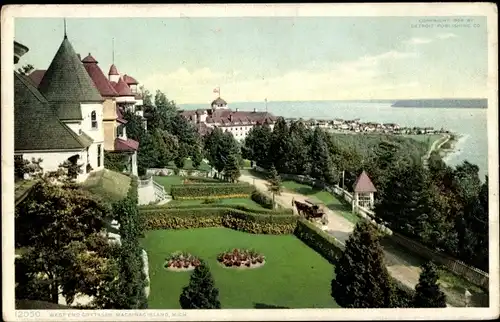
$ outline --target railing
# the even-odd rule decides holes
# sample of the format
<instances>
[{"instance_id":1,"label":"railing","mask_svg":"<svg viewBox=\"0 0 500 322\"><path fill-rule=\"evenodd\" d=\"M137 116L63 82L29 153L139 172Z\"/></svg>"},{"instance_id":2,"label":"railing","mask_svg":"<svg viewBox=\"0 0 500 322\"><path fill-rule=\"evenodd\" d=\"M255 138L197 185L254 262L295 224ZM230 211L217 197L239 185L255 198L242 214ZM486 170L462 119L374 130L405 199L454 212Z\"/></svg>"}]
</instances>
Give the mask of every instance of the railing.
<instances>
[{"instance_id":1,"label":"railing","mask_svg":"<svg viewBox=\"0 0 500 322\"><path fill-rule=\"evenodd\" d=\"M166 199L167 195L164 186L157 183L153 180L153 185L155 193L155 199L160 200L160 201Z\"/></svg>"},{"instance_id":2,"label":"railing","mask_svg":"<svg viewBox=\"0 0 500 322\"><path fill-rule=\"evenodd\" d=\"M394 232L387 227L377 222L376 214L371 210L358 206L353 205L353 211L368 220L383 232L389 235L392 240L407 250L415 253L429 260L431 260L444 266L450 271L483 288L489 290L489 274L466 264L445 254L432 250L419 242L408 238L398 233ZM322 182L308 176L285 174L279 174L283 178L292 180L322 188L341 197L352 204L353 195L344 190L337 185L333 186L329 186ZM257 166L255 169L260 172L267 172L267 170Z\"/></svg>"}]
</instances>

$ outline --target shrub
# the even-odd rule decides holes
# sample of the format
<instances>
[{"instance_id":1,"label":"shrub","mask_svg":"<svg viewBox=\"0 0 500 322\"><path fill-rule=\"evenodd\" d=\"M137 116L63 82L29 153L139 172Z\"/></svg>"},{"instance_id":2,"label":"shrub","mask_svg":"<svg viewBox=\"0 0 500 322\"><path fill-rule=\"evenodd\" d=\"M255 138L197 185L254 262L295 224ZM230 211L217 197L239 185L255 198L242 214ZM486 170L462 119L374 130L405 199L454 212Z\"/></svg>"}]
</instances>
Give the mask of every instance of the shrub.
<instances>
[{"instance_id":1,"label":"shrub","mask_svg":"<svg viewBox=\"0 0 500 322\"><path fill-rule=\"evenodd\" d=\"M196 267L200 265L201 261L196 257L191 254L186 252L182 252L178 251L173 253L169 256L166 259L165 268L173 267L178 268L188 268L191 266Z\"/></svg>"},{"instance_id":2,"label":"shrub","mask_svg":"<svg viewBox=\"0 0 500 322\"><path fill-rule=\"evenodd\" d=\"M251 195L251 199L262 206L263 207L269 209L273 209L273 203L272 199L267 196L261 192L257 190L254 190Z\"/></svg>"},{"instance_id":3,"label":"shrub","mask_svg":"<svg viewBox=\"0 0 500 322\"><path fill-rule=\"evenodd\" d=\"M235 184L213 183L203 183L201 184L177 185L171 185L171 192L173 199L204 199L208 197L211 198L230 198L249 197L253 189L249 184Z\"/></svg>"},{"instance_id":4,"label":"shrub","mask_svg":"<svg viewBox=\"0 0 500 322\"><path fill-rule=\"evenodd\" d=\"M153 209L146 211L142 209L141 214L147 229L180 229L210 227L224 227L246 232L260 234L289 234L294 231L296 224L296 217L289 215L276 216L265 214L257 214L231 208L211 207L197 208L175 208Z\"/></svg>"},{"instance_id":5,"label":"shrub","mask_svg":"<svg viewBox=\"0 0 500 322\"><path fill-rule=\"evenodd\" d=\"M208 177L187 176L186 176L185 178L191 182L189 183L222 183L222 181L221 180Z\"/></svg>"},{"instance_id":6,"label":"shrub","mask_svg":"<svg viewBox=\"0 0 500 322\"><path fill-rule=\"evenodd\" d=\"M142 211L146 211L159 210L161 211L165 209L185 209L208 208L213 208L211 207L220 208L224 208L241 210L247 212L259 214L266 214L278 216L281 215L293 215L293 211L290 209L285 209L273 210L253 208L247 205L243 204L230 204L204 203L196 205L182 204L171 204L159 205L155 204L151 205L145 205L138 207ZM212 199L211 197L206 199Z\"/></svg>"},{"instance_id":7,"label":"shrub","mask_svg":"<svg viewBox=\"0 0 500 322\"><path fill-rule=\"evenodd\" d=\"M214 198L207 198L201 203L204 204L211 204L220 203L220 199Z\"/></svg>"},{"instance_id":8,"label":"shrub","mask_svg":"<svg viewBox=\"0 0 500 322\"><path fill-rule=\"evenodd\" d=\"M224 252L219 254L217 258L219 262L227 267L244 265L249 268L252 264L257 264L257 259L259 258L263 260L265 257L253 250L241 250L236 248L229 251Z\"/></svg>"},{"instance_id":9,"label":"shrub","mask_svg":"<svg viewBox=\"0 0 500 322\"><path fill-rule=\"evenodd\" d=\"M297 225L294 232L295 236L301 240L310 247L316 251L331 263L335 263L338 256L342 254L343 248L344 246L334 237L329 235L302 217L297 220Z\"/></svg>"}]
</instances>

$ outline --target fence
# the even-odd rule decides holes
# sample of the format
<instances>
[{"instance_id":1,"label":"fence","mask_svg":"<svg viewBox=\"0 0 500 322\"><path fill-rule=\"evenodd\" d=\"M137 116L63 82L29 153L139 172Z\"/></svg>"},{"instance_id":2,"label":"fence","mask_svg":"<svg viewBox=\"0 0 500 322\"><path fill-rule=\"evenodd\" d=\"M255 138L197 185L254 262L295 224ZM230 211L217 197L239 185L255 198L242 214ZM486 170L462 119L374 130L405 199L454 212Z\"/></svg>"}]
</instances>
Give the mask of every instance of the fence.
<instances>
[{"instance_id":1,"label":"fence","mask_svg":"<svg viewBox=\"0 0 500 322\"><path fill-rule=\"evenodd\" d=\"M434 251L425 246L398 233L394 233L391 237L392 240L404 248L421 256L428 260L432 260L438 264L445 266L447 269L456 274L463 277L470 282L483 288L489 291L489 274L478 269L470 266L445 254Z\"/></svg>"},{"instance_id":2,"label":"fence","mask_svg":"<svg viewBox=\"0 0 500 322\"><path fill-rule=\"evenodd\" d=\"M353 206L353 211L362 217L368 220L380 230L390 236L391 240L409 251L413 252L428 260L431 260L446 267L450 271L464 278L470 282L483 288L489 291L489 274L478 269L470 266L445 254L434 251L430 249L418 242L410 239L392 231L387 227L376 222L376 216L374 212L365 208L353 205L352 201L354 197L350 193L344 190L337 185L330 186L321 181L308 176L288 174L279 174L284 180L292 180L320 188L324 189L342 198ZM262 172L268 172L265 168L255 167L255 170Z\"/></svg>"}]
</instances>

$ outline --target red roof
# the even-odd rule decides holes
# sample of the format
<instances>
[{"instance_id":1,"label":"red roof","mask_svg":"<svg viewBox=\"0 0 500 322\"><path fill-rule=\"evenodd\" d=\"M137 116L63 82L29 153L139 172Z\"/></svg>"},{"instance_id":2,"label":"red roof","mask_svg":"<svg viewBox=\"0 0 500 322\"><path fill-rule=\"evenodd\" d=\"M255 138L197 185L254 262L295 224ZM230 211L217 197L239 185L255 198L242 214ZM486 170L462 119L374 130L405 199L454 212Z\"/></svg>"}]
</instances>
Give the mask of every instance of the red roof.
<instances>
[{"instance_id":1,"label":"red roof","mask_svg":"<svg viewBox=\"0 0 500 322\"><path fill-rule=\"evenodd\" d=\"M34 71L28 75L29 78L35 86L36 88L39 85L46 71L47 70L36 70Z\"/></svg>"},{"instance_id":2,"label":"red roof","mask_svg":"<svg viewBox=\"0 0 500 322\"><path fill-rule=\"evenodd\" d=\"M113 64L112 64L109 71L108 75L119 75L118 71L115 65Z\"/></svg>"},{"instance_id":3,"label":"red roof","mask_svg":"<svg viewBox=\"0 0 500 322\"><path fill-rule=\"evenodd\" d=\"M118 96L118 93L113 87L98 65L96 60L90 54L82 60L84 67L91 78L95 86L99 91L102 96L107 97L114 97Z\"/></svg>"},{"instance_id":4,"label":"red roof","mask_svg":"<svg viewBox=\"0 0 500 322\"><path fill-rule=\"evenodd\" d=\"M123 77L125 82L130 85L137 85L138 83L138 81L132 77L128 75L124 75Z\"/></svg>"},{"instance_id":5,"label":"red roof","mask_svg":"<svg viewBox=\"0 0 500 322\"><path fill-rule=\"evenodd\" d=\"M135 151L138 149L139 145L140 144L136 141L131 139L124 140L119 138L116 138L114 144L114 146L115 150L122 151Z\"/></svg>"},{"instance_id":6,"label":"red roof","mask_svg":"<svg viewBox=\"0 0 500 322\"><path fill-rule=\"evenodd\" d=\"M372 182L365 171L363 171L359 177L357 179L354 185L354 192L363 193L368 193L375 192L377 191Z\"/></svg>"},{"instance_id":7,"label":"red roof","mask_svg":"<svg viewBox=\"0 0 500 322\"><path fill-rule=\"evenodd\" d=\"M92 57L90 52L87 57L86 57L81 61L84 63L93 63L97 64L98 63L93 56Z\"/></svg>"},{"instance_id":8,"label":"red roof","mask_svg":"<svg viewBox=\"0 0 500 322\"><path fill-rule=\"evenodd\" d=\"M119 95L120 96L134 96L130 88L125 82L122 77L120 77L118 82L111 82L112 85L113 83L114 88Z\"/></svg>"}]
</instances>

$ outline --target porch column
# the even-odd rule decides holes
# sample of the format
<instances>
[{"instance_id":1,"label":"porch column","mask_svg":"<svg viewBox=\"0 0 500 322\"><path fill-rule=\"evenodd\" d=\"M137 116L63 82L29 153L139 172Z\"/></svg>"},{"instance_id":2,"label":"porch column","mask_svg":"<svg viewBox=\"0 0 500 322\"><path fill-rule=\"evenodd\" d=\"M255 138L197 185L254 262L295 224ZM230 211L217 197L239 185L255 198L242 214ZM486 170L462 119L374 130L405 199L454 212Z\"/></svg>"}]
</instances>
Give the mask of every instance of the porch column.
<instances>
[{"instance_id":1,"label":"porch column","mask_svg":"<svg viewBox=\"0 0 500 322\"><path fill-rule=\"evenodd\" d=\"M372 191L370 194L370 208L371 210L374 206L374 194Z\"/></svg>"},{"instance_id":2,"label":"porch column","mask_svg":"<svg viewBox=\"0 0 500 322\"><path fill-rule=\"evenodd\" d=\"M131 159L131 171L134 176L138 176L137 161L137 151L136 151L132 154Z\"/></svg>"}]
</instances>

